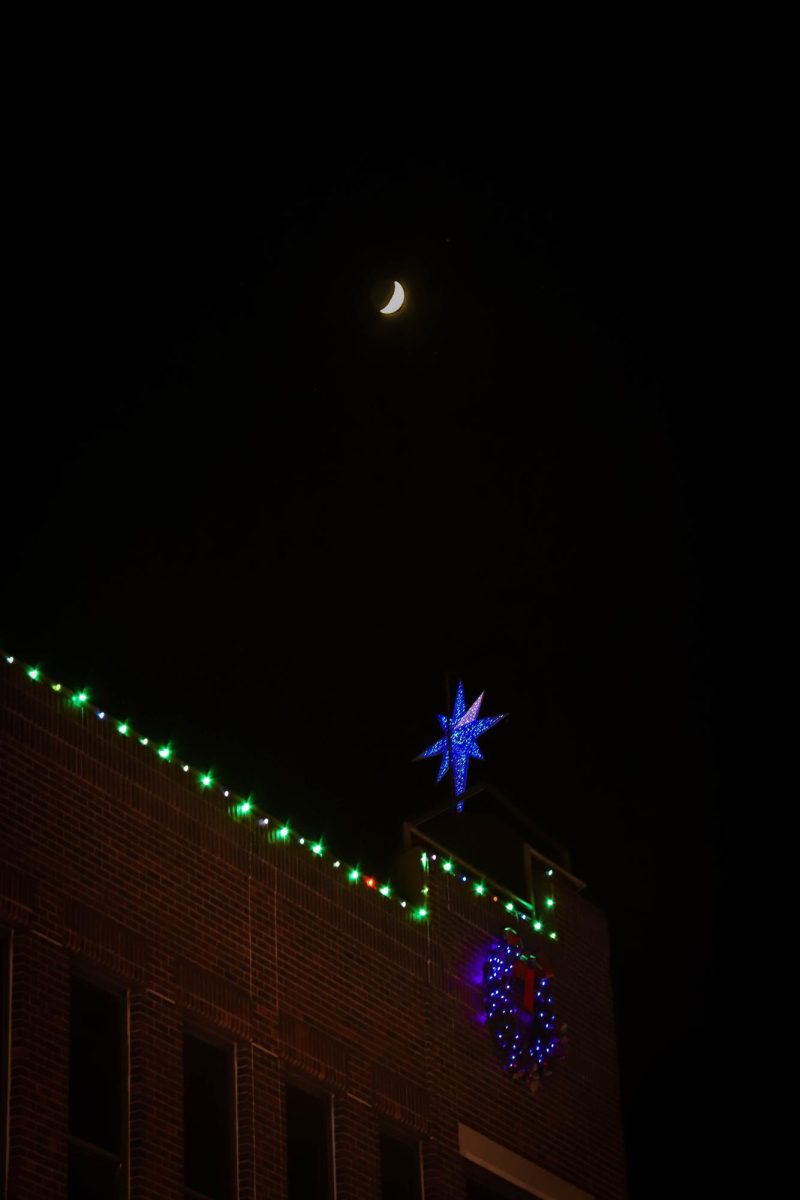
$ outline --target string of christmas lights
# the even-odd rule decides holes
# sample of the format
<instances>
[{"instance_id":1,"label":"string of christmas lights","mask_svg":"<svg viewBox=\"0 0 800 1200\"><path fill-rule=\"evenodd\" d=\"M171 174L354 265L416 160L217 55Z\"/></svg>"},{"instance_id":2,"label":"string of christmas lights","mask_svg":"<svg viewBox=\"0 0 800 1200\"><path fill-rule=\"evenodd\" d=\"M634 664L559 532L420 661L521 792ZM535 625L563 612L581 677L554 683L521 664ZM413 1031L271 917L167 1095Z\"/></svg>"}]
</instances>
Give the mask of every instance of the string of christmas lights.
<instances>
[{"instance_id":1,"label":"string of christmas lights","mask_svg":"<svg viewBox=\"0 0 800 1200\"><path fill-rule=\"evenodd\" d=\"M119 736L127 738L145 748L152 748L161 761L194 778L202 789L219 794L227 803L227 812L236 820L253 819L276 844L305 846L316 858L330 862L333 869L341 872L350 884L365 886L383 898L392 900L414 920L425 921L429 918L428 884L422 887L422 904L413 904L396 893L390 882L380 883L377 878L333 856L321 838L314 839L299 835L288 821L280 822L263 812L252 796L242 797L223 787L210 769L205 770L192 767L177 756L171 742L162 743L138 734L127 719L118 720L92 703L90 688L73 691L47 677L41 666L22 663L13 656L2 652L5 664L19 668L32 683L48 686L63 697L68 707L76 711L93 713L97 719L109 723ZM475 898L503 904L506 912L517 920L529 922L529 927L557 941L556 929L546 927L532 906L466 872L454 856L441 856L421 851L420 862L426 873L434 862L453 880L469 886ZM544 901L550 911L556 904L552 889ZM552 878L551 868L545 873Z\"/></svg>"},{"instance_id":2,"label":"string of christmas lights","mask_svg":"<svg viewBox=\"0 0 800 1200\"><path fill-rule=\"evenodd\" d=\"M556 941L558 937L556 930L552 928L548 929L535 911L534 906L493 887L489 887L485 879L472 876L466 873L454 857L423 851L419 857L424 869L430 871L430 864L437 863L439 868L454 881L469 885L473 894L478 897L487 899L491 902L503 904L505 912L516 919L529 922L530 928ZM555 906L555 897L552 887L553 869L548 869L545 874L551 880L549 892L545 899L545 907L551 911Z\"/></svg>"}]
</instances>

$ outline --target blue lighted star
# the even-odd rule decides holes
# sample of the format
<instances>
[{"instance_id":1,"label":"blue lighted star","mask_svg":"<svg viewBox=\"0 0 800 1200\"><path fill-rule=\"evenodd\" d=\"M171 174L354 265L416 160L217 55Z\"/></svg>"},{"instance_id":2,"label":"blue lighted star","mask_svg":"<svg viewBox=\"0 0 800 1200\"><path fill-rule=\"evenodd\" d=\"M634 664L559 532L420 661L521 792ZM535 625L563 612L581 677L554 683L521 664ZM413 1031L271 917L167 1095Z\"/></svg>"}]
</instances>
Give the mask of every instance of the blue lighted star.
<instances>
[{"instance_id":1,"label":"blue lighted star","mask_svg":"<svg viewBox=\"0 0 800 1200\"><path fill-rule=\"evenodd\" d=\"M465 705L463 684L459 681L452 718L439 713L438 720L445 735L417 757L422 759L441 754L442 758L436 782L441 780L452 765L456 797L460 797L466 789L469 758L483 759L483 755L477 744L477 737L501 721L507 714L490 717L479 718L479 713L484 694L483 692L468 710ZM459 802L457 806L460 812L464 802Z\"/></svg>"}]
</instances>

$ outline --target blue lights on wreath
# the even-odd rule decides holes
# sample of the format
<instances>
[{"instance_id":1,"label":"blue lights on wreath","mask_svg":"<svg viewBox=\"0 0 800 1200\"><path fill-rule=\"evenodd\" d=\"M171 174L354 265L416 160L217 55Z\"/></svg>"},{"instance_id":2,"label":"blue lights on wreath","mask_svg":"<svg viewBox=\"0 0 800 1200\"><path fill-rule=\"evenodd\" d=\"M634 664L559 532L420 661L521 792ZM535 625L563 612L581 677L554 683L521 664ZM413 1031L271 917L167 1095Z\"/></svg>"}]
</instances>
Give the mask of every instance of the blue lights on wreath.
<instances>
[{"instance_id":1,"label":"blue lights on wreath","mask_svg":"<svg viewBox=\"0 0 800 1200\"><path fill-rule=\"evenodd\" d=\"M536 956L524 949L514 931L506 930L507 941L493 944L484 966L484 999L487 1022L506 1071L512 1078L528 1083L532 1091L536 1090L542 1076L550 1074L557 1063L565 1056L566 1026L557 1027L551 985L552 971L537 960Z\"/></svg>"}]
</instances>

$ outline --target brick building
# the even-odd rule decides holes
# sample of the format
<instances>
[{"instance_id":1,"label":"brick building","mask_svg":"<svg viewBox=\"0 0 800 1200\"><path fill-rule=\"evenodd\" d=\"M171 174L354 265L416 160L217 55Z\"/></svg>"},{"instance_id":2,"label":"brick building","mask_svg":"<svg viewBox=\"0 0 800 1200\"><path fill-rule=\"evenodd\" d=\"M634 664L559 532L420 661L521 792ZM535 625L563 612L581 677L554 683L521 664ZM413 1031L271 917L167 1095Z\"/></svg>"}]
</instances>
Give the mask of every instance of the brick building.
<instances>
[{"instance_id":1,"label":"brick building","mask_svg":"<svg viewBox=\"0 0 800 1200\"><path fill-rule=\"evenodd\" d=\"M527 849L517 893L498 885L444 847L430 824L409 825L389 886L336 859L335 850L303 838L150 742L97 711L89 701L5 656L0 663L0 949L2 953L2 1178L10 1200L53 1200L70 1195L154 1200L211 1196L233 1200L330 1196L353 1200L383 1197L476 1200L495 1196L614 1200L626 1195L606 921L558 859ZM535 1091L507 1071L485 1018L483 966L492 947L513 944L515 936L550 969L554 1007L570 1036L567 1056ZM524 844L509 827L510 858Z\"/></svg>"}]
</instances>

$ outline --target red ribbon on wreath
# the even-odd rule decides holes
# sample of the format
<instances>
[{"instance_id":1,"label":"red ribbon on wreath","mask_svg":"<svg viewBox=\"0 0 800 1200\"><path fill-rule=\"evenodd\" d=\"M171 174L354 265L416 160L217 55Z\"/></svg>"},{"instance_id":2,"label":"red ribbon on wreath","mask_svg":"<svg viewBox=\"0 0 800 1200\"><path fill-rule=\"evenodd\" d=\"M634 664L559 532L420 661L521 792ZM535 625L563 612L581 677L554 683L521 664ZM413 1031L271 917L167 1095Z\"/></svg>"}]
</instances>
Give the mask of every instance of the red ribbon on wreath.
<instances>
[{"instance_id":1,"label":"red ribbon on wreath","mask_svg":"<svg viewBox=\"0 0 800 1200\"><path fill-rule=\"evenodd\" d=\"M529 1013L533 1013L537 970L529 964L529 959L521 958L515 962L511 972L514 977L523 979L523 1006ZM541 962L537 962L539 978L550 978L553 974L552 968ZM516 946L520 945L519 935L509 927L506 931L506 940L509 945Z\"/></svg>"},{"instance_id":2,"label":"red ribbon on wreath","mask_svg":"<svg viewBox=\"0 0 800 1200\"><path fill-rule=\"evenodd\" d=\"M528 1012L533 1013L533 1008L535 981L536 976L534 969L530 966L526 960L518 959L515 963L512 969L512 975L518 978L522 978L524 982L523 995L523 1006Z\"/></svg>"}]
</instances>

